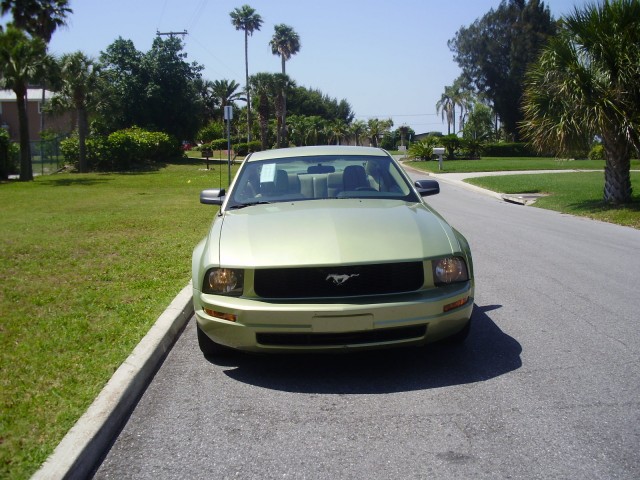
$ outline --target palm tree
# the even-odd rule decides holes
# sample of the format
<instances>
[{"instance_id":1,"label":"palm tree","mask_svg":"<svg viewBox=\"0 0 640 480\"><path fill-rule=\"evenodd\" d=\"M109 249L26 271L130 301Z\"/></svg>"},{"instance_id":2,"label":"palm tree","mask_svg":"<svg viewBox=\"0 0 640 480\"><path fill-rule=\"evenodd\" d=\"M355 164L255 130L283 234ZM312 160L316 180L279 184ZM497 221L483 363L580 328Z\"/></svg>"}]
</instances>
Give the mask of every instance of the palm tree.
<instances>
[{"instance_id":1,"label":"palm tree","mask_svg":"<svg viewBox=\"0 0 640 480\"><path fill-rule=\"evenodd\" d=\"M30 38L21 30L9 23L5 31L0 31L0 86L13 90L16 96L19 124L20 146L20 181L33 181L33 173L31 161L30 139L26 104L27 100L27 87L30 82L42 78L45 67L49 60L46 54L46 46L43 40L37 37Z\"/></svg>"},{"instance_id":2,"label":"palm tree","mask_svg":"<svg viewBox=\"0 0 640 480\"><path fill-rule=\"evenodd\" d=\"M398 128L399 133L400 131L401 141L401 146L404 148L407 135L409 132L409 128L407 125L403 125Z\"/></svg>"},{"instance_id":3,"label":"palm tree","mask_svg":"<svg viewBox=\"0 0 640 480\"><path fill-rule=\"evenodd\" d=\"M341 140L347 137L349 133L349 126L343 120L339 119L335 119L328 124L328 142L336 141L335 142L336 145L340 145Z\"/></svg>"},{"instance_id":4,"label":"palm tree","mask_svg":"<svg viewBox=\"0 0 640 480\"><path fill-rule=\"evenodd\" d=\"M316 115L311 115L313 116L305 117L306 121L305 125L306 129L306 145L322 145L326 130L327 121L321 117Z\"/></svg>"},{"instance_id":5,"label":"palm tree","mask_svg":"<svg viewBox=\"0 0 640 480\"><path fill-rule=\"evenodd\" d=\"M455 103L452 96L453 92L451 86L447 86L441 96L440 100L436 104L436 109L439 114L441 112L443 122L446 118L448 129L448 134L451 134L451 129L452 123L454 132L455 132Z\"/></svg>"},{"instance_id":6,"label":"palm tree","mask_svg":"<svg viewBox=\"0 0 640 480\"><path fill-rule=\"evenodd\" d=\"M249 79L249 91L254 94L254 100L259 119L260 126L261 146L262 150L268 149L268 124L272 109L272 102L275 97L276 92L274 74L268 73L258 73L253 75Z\"/></svg>"},{"instance_id":7,"label":"palm tree","mask_svg":"<svg viewBox=\"0 0 640 480\"><path fill-rule=\"evenodd\" d=\"M3 15L9 12L12 13L14 26L24 30L32 36L39 37L47 44L49 43L53 34L57 28L66 25L66 16L73 12L68 6L68 0L1 0L0 5L0 11Z\"/></svg>"},{"instance_id":8,"label":"palm tree","mask_svg":"<svg viewBox=\"0 0 640 480\"><path fill-rule=\"evenodd\" d=\"M367 133L370 140L372 146L378 147L379 141L384 135L387 131L388 132L393 125L393 121L391 119L385 120L381 120L377 118L373 118L368 120L367 125Z\"/></svg>"},{"instance_id":9,"label":"palm tree","mask_svg":"<svg viewBox=\"0 0 640 480\"><path fill-rule=\"evenodd\" d=\"M270 42L272 53L281 57L281 64L282 74L286 74L286 62L294 55L298 53L301 47L299 35L290 26L283 24L279 24L274 27L275 32Z\"/></svg>"},{"instance_id":10,"label":"palm tree","mask_svg":"<svg viewBox=\"0 0 640 480\"><path fill-rule=\"evenodd\" d=\"M81 51L63 55L58 62L62 86L52 101L54 108L75 110L77 117L79 149L79 171L85 174L88 170L88 164L86 154L86 140L88 133L88 118L89 112L95 105L99 81L98 70L93 59L87 57Z\"/></svg>"},{"instance_id":11,"label":"palm tree","mask_svg":"<svg viewBox=\"0 0 640 480\"><path fill-rule=\"evenodd\" d=\"M356 147L361 145L361 140L362 136L366 134L367 128L367 123L363 120L356 120L351 124L350 129L351 135L353 135Z\"/></svg>"},{"instance_id":12,"label":"palm tree","mask_svg":"<svg viewBox=\"0 0 640 480\"><path fill-rule=\"evenodd\" d=\"M301 47L299 36L292 27L285 24L279 24L274 26L274 34L270 42L273 55L279 55L281 59L281 64L282 74L286 76L286 62L294 55L298 53ZM285 146L287 142L286 127L286 93L284 90L282 94L283 104L282 117L279 117L280 129L278 133L278 145L281 146L280 139Z\"/></svg>"},{"instance_id":13,"label":"palm tree","mask_svg":"<svg viewBox=\"0 0 640 480\"><path fill-rule=\"evenodd\" d=\"M1 0L0 5L0 12L3 15L11 11L14 25L30 34L33 37L39 37L48 45L54 32L58 28L66 25L66 16L74 12L68 6L68 0ZM42 85L42 98L41 100L43 107L45 103L45 84L43 80ZM42 115L40 129L44 130L45 115Z\"/></svg>"},{"instance_id":14,"label":"palm tree","mask_svg":"<svg viewBox=\"0 0 640 480\"><path fill-rule=\"evenodd\" d=\"M287 131L285 123L286 119L286 93L297 86L294 81L289 78L286 74L274 74L274 87L276 92L275 105L277 124L276 133L277 131L277 138L276 145L280 147L285 146L288 144L286 132Z\"/></svg>"},{"instance_id":15,"label":"palm tree","mask_svg":"<svg viewBox=\"0 0 640 480\"><path fill-rule=\"evenodd\" d=\"M459 118L458 131L463 129L464 123L468 112L468 108L473 96L472 92L464 86L462 78L458 77L451 86L446 86L441 98L436 105L437 112L442 112L442 120L446 119L448 127L448 134L456 134L456 106L460 106L460 113ZM453 131L450 127L453 126Z\"/></svg>"},{"instance_id":16,"label":"palm tree","mask_svg":"<svg viewBox=\"0 0 640 480\"><path fill-rule=\"evenodd\" d=\"M247 103L247 126L248 128L247 139L249 143L251 140L252 121L251 114L251 102L249 88L248 50L248 36L253 34L254 31L259 31L262 25L263 21L260 15L256 13L255 9L246 4L241 7L234 9L230 14L232 23L236 30L243 30L245 41L245 72Z\"/></svg>"},{"instance_id":17,"label":"palm tree","mask_svg":"<svg viewBox=\"0 0 640 480\"><path fill-rule=\"evenodd\" d=\"M211 83L210 88L210 92L216 104L220 106L221 112L221 119L224 111L224 107L232 105L237 101L248 101L242 95L242 93L237 91L240 86L236 81L223 79L224 80L216 80Z\"/></svg>"},{"instance_id":18,"label":"palm tree","mask_svg":"<svg viewBox=\"0 0 640 480\"><path fill-rule=\"evenodd\" d=\"M301 116L297 115L291 115L288 120L289 128L289 137L291 141L294 145L299 146L304 145L305 135L305 125L304 121L306 117Z\"/></svg>"},{"instance_id":19,"label":"palm tree","mask_svg":"<svg viewBox=\"0 0 640 480\"><path fill-rule=\"evenodd\" d=\"M560 154L570 153L573 149L584 145L584 140L596 136L602 139L605 155L605 173L604 201L611 204L621 204L631 201L630 156L640 148L640 81L640 2L636 0L610 0L600 5L590 4L581 9L576 8L573 13L562 21L559 34L550 40L538 60L529 70L526 79L523 107L525 118L521 125L524 134L538 150L557 149Z\"/></svg>"}]
</instances>

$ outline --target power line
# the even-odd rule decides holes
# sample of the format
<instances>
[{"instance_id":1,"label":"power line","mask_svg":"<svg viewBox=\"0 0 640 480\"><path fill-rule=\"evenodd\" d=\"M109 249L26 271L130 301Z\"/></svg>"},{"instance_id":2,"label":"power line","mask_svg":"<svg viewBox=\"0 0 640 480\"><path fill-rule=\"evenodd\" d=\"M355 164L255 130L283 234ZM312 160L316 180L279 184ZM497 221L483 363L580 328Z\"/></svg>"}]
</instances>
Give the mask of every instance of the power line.
<instances>
[{"instance_id":1,"label":"power line","mask_svg":"<svg viewBox=\"0 0 640 480\"><path fill-rule=\"evenodd\" d=\"M169 36L172 38L176 35L180 35L184 36L189 34L188 33L186 29L181 32L161 32L157 30L156 35L159 36Z\"/></svg>"},{"instance_id":2,"label":"power line","mask_svg":"<svg viewBox=\"0 0 640 480\"><path fill-rule=\"evenodd\" d=\"M202 13L203 13L206 6L206 0L201 0L200 4L197 5L195 10L187 25L190 29L194 27L195 23L203 16Z\"/></svg>"}]
</instances>

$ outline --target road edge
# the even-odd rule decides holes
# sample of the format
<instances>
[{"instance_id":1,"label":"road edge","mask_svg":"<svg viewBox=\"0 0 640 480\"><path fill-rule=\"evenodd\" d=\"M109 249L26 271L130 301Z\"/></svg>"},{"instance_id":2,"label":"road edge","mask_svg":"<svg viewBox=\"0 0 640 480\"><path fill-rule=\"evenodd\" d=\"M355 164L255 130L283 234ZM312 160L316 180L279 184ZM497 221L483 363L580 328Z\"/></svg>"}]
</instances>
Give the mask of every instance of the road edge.
<instances>
[{"instance_id":1,"label":"road edge","mask_svg":"<svg viewBox=\"0 0 640 480\"><path fill-rule=\"evenodd\" d=\"M129 356L120 366L88 409L69 431L36 473L32 476L32 480L77 479L89 478L119 432L131 410L143 393L166 354L172 347L177 337L193 314L192 295L191 284L188 284L174 299L135 348Z\"/></svg>"}]
</instances>

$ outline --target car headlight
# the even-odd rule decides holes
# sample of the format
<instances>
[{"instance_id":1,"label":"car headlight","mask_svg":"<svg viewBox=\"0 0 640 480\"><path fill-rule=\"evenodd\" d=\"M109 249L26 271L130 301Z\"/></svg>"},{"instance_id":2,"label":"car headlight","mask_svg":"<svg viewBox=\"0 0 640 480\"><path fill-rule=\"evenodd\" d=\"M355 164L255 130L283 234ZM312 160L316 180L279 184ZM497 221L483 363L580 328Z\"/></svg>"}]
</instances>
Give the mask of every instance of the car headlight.
<instances>
[{"instance_id":1,"label":"car headlight","mask_svg":"<svg viewBox=\"0 0 640 480\"><path fill-rule=\"evenodd\" d=\"M435 283L437 285L446 285L458 282L463 282L469 280L467 268L465 261L460 257L447 257L432 261L433 274Z\"/></svg>"},{"instance_id":2,"label":"car headlight","mask_svg":"<svg viewBox=\"0 0 640 480\"><path fill-rule=\"evenodd\" d=\"M203 284L203 293L223 295L238 296L242 295L243 291L243 286L244 274L243 270L238 269L216 268L212 268L207 271L204 277Z\"/></svg>"}]
</instances>

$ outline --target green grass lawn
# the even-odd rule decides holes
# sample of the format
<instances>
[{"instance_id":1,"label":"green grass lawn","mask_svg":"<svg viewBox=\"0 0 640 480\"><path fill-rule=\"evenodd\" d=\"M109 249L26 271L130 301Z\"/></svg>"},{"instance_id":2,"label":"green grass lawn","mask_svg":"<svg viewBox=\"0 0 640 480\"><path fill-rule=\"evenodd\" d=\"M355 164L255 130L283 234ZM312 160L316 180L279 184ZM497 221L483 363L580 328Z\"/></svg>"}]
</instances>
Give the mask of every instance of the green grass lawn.
<instances>
[{"instance_id":1,"label":"green grass lawn","mask_svg":"<svg viewBox=\"0 0 640 480\"><path fill-rule=\"evenodd\" d=\"M0 424L0 478L27 478L36 470L93 400L111 376L171 301L190 280L191 250L206 232L217 209L199 203L200 189L220 187L219 166L206 171L202 162L190 160L152 172L125 174L60 174L38 177L30 183L11 182L0 184L0 320L1 409ZM227 177L225 165L222 170L224 183Z\"/></svg>"},{"instance_id":2,"label":"green grass lawn","mask_svg":"<svg viewBox=\"0 0 640 480\"><path fill-rule=\"evenodd\" d=\"M496 192L512 194L517 193L542 193L548 195L537 200L534 206L586 217L636 228L640 228L640 172L631 172L632 187L634 192L633 201L628 205L617 207L608 206L603 202L604 172L578 172L576 173L540 174L512 175L474 178L466 179L467 182Z\"/></svg>"}]
</instances>

